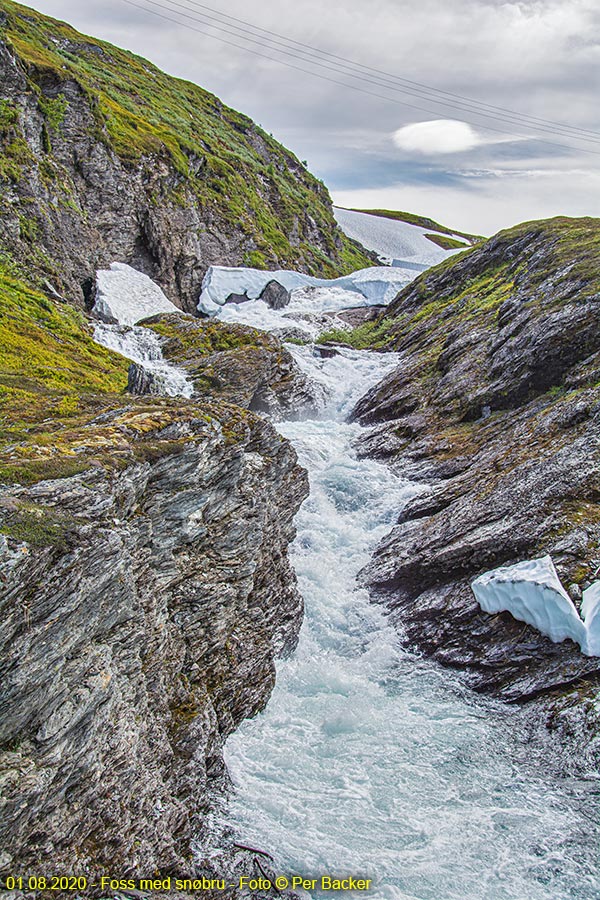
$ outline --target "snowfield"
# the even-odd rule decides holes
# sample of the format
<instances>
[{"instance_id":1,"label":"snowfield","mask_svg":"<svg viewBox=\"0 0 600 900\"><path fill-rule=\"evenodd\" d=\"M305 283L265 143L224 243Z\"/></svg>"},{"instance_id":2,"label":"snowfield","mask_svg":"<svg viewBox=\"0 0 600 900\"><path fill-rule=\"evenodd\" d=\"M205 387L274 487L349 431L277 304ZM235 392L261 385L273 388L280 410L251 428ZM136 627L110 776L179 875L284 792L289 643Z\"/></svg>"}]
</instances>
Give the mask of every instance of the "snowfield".
<instances>
[{"instance_id":1,"label":"snowfield","mask_svg":"<svg viewBox=\"0 0 600 900\"><path fill-rule=\"evenodd\" d=\"M334 279L322 279L290 270L267 271L241 267L232 267L210 266L203 281L198 310L207 315L216 315L231 294L245 294L251 300L256 300L270 281L275 281L290 291L308 287L329 289L336 288L355 295L351 303L346 300L345 306L363 306L389 303L405 285L411 281L416 274L413 270L383 266L360 270L349 275Z\"/></svg>"},{"instance_id":2,"label":"snowfield","mask_svg":"<svg viewBox=\"0 0 600 900\"><path fill-rule=\"evenodd\" d=\"M436 232L434 228L427 229L400 221L334 207L335 218L346 235L360 242L364 247L375 252L384 259L412 262L421 264L423 269L436 264L460 251L456 250L446 251L429 240L423 235ZM446 235L462 240L458 235Z\"/></svg>"},{"instance_id":3,"label":"snowfield","mask_svg":"<svg viewBox=\"0 0 600 900\"><path fill-rule=\"evenodd\" d=\"M600 656L600 582L596 582L583 592L582 620L573 602L562 586L550 555L497 569L480 575L472 584L472 589L479 604L484 611L492 614L507 610L516 619L531 625L557 643L569 638L579 645L586 656Z\"/></svg>"}]
</instances>

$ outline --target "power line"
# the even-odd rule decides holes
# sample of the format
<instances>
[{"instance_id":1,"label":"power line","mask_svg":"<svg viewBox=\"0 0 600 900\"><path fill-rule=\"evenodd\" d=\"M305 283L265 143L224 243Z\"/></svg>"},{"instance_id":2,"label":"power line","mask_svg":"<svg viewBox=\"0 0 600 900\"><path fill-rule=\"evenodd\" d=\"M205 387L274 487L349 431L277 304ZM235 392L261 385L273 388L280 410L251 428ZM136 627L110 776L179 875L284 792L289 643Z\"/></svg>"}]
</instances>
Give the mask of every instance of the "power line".
<instances>
[{"instance_id":1,"label":"power line","mask_svg":"<svg viewBox=\"0 0 600 900\"><path fill-rule=\"evenodd\" d=\"M459 111L463 116L465 113L499 122L504 125L521 128L526 127L531 130L596 144L600 144L600 135L595 138L571 134L550 125L534 125L526 123L512 116L500 115L457 103L421 95L413 89L399 87L394 83L367 75L362 72L349 69L345 63L341 69L339 65L332 66L312 59L306 59L305 51L295 52L286 45L267 37L271 45L267 49L263 40L256 40L247 29L231 26L212 16L202 13L189 16L190 8L174 0L167 0L168 6L154 0L145 0L152 5L217 30L221 30L235 38L301 61L335 73L353 78L360 78L361 82L398 93L406 94L433 105L435 109L416 107L422 111L439 114L437 107L441 106L446 116L448 107ZM210 20L219 23L214 26ZM358 64L352 63L356 70ZM277 44L285 49L278 49Z\"/></svg>"},{"instance_id":2,"label":"power line","mask_svg":"<svg viewBox=\"0 0 600 900\"><path fill-rule=\"evenodd\" d=\"M296 65L284 59L275 59L277 63L328 82L392 103L426 113L431 114L432 110L396 98L383 95L349 83L337 80L317 72ZM202 29L198 28L137 3L132 0L122 0L127 4L184 28L217 40L225 44L236 48L269 61L274 61L272 56L217 35L211 34ZM580 152L600 156L600 152L581 147L577 148L536 136L535 140L539 143L565 150L571 150L576 149ZM477 125L488 130L515 138L514 132L486 124ZM178 15L184 15L171 7L162 5L154 0L146 0L153 5ZM310 64L316 64L302 57L295 57ZM215 29L220 27L207 23L207 27ZM185 16L197 22L203 21L189 16ZM376 86L387 87L375 82ZM478 113L470 113L477 115L486 115ZM573 135L565 135L573 139ZM275 52L282 52L275 48ZM247 40L240 37L239 40ZM319 64L326 68L331 68ZM508 122L504 124L513 124Z\"/></svg>"},{"instance_id":3,"label":"power line","mask_svg":"<svg viewBox=\"0 0 600 900\"><path fill-rule=\"evenodd\" d=\"M247 28L259 35L265 35L270 42L288 49L290 45L301 48L305 51L345 63L355 70L354 74L371 73L389 79L394 83L406 85L420 89L415 93L422 94L426 92L435 96L441 95L455 99L478 109L483 108L506 114L512 119L519 119L521 124L538 123L552 128L553 134L559 127L575 134L588 135L600 140L600 132L542 118L480 101L402 77L362 64L350 59L293 39L279 33L255 25L237 17L224 13L196 0L188 0L192 7L200 8L216 14L212 16L203 14L207 18L224 24L222 18L241 24L244 28L235 30L248 34ZM189 11L189 6L184 6L174 0L167 0L173 5ZM388 86L391 82L381 80L382 85ZM273 41L272 37L286 42L282 44L279 40ZM317 65L319 61L309 60Z\"/></svg>"}]
</instances>

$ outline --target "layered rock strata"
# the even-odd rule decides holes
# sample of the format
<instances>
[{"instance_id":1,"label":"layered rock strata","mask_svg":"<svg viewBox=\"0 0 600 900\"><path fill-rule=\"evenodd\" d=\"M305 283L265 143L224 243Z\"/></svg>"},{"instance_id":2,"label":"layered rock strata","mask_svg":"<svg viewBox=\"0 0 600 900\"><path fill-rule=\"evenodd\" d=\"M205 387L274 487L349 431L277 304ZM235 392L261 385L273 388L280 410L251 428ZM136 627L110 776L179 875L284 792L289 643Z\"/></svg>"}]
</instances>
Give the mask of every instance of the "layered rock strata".
<instances>
[{"instance_id":1,"label":"layered rock strata","mask_svg":"<svg viewBox=\"0 0 600 900\"><path fill-rule=\"evenodd\" d=\"M0 590L1 646L0 768L3 788L0 822L0 873L113 873L145 878L154 872L183 876L195 872L191 843L206 827L206 812L224 787L223 740L242 720L263 708L274 685L274 658L294 648L302 617L302 604L286 552L294 534L293 517L308 491L306 475L289 444L266 421L231 405L140 398L106 410L72 433L62 432L57 448L84 461L81 475L1 488L0 499L2 577Z\"/></svg>"},{"instance_id":2,"label":"layered rock strata","mask_svg":"<svg viewBox=\"0 0 600 900\"><path fill-rule=\"evenodd\" d=\"M548 723L576 719L580 747L592 743L599 757L597 729L582 712L600 684L599 659L585 657L573 642L556 643L505 613L491 616L479 608L469 585L478 574L497 567L550 553L563 583L575 599L597 575L600 559L600 232L598 220L560 220L528 224L501 234L484 245L432 270L402 292L376 324L378 341L402 354L399 367L358 403L353 416L370 428L360 450L389 461L398 472L429 486L400 513L397 525L377 549L361 577L377 600L386 604L408 643L446 665L462 670L470 686L513 701L546 703Z\"/></svg>"},{"instance_id":3,"label":"layered rock strata","mask_svg":"<svg viewBox=\"0 0 600 900\"><path fill-rule=\"evenodd\" d=\"M326 389L302 373L290 353L276 336L247 326L210 320L201 320L176 314L162 314L143 320L141 324L161 336L161 348L165 359L187 372L198 396L208 399L225 400L256 412L267 413L276 418L296 418L316 413L323 407L326 399ZM138 366L133 366L130 375L130 389L137 393L152 392L152 384L146 379Z\"/></svg>"}]
</instances>

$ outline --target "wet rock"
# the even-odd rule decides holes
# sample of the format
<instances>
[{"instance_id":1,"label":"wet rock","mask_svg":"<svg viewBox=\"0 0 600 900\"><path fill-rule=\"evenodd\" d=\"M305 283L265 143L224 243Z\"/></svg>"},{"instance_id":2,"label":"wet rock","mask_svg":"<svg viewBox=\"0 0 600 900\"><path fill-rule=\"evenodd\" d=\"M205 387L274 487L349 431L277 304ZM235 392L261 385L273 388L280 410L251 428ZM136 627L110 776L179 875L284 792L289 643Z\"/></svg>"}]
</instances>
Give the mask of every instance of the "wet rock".
<instances>
[{"instance_id":1,"label":"wet rock","mask_svg":"<svg viewBox=\"0 0 600 900\"><path fill-rule=\"evenodd\" d=\"M266 303L271 309L278 310L282 309L290 303L291 297L291 293L285 287L274 280L268 282L258 298Z\"/></svg>"},{"instance_id":2,"label":"wet rock","mask_svg":"<svg viewBox=\"0 0 600 900\"><path fill-rule=\"evenodd\" d=\"M298 327L291 326L272 330L270 333L283 342L296 342L306 344L311 342L311 336L310 332Z\"/></svg>"},{"instance_id":3,"label":"wet rock","mask_svg":"<svg viewBox=\"0 0 600 900\"><path fill-rule=\"evenodd\" d=\"M386 604L407 642L445 665L462 671L470 686L510 700L546 705L547 710L575 685L593 685L600 669L600 660L584 657L571 641L555 644L531 627L515 621L508 613L491 616L480 610L469 585L481 572L551 553L562 581L576 601L594 573L600 534L600 390L596 376L600 363L599 259L593 248L600 234L598 220L584 219L533 223L499 235L471 254L432 270L403 291L383 316L390 333L389 347L401 351L401 365L359 401L353 418L373 428L362 436L358 452L386 459L400 475L427 483L430 489L409 503L360 576L376 601ZM583 731L571 739L584 742Z\"/></svg>"},{"instance_id":4,"label":"wet rock","mask_svg":"<svg viewBox=\"0 0 600 900\"><path fill-rule=\"evenodd\" d=\"M383 305L371 305L339 310L328 314L329 315L343 321L343 322L352 327L356 327L367 322L376 320L383 312L387 307Z\"/></svg>"},{"instance_id":5,"label":"wet rock","mask_svg":"<svg viewBox=\"0 0 600 900\"><path fill-rule=\"evenodd\" d=\"M163 339L161 346L165 358L187 372L194 385L196 396L224 400L254 411L268 413L276 417L295 418L322 409L326 399L326 389L302 373L291 355L273 335L247 326L208 319L202 320L174 315L159 315L143 321L143 325L156 331Z\"/></svg>"},{"instance_id":6,"label":"wet rock","mask_svg":"<svg viewBox=\"0 0 600 900\"><path fill-rule=\"evenodd\" d=\"M332 345L324 344L315 344L313 347L313 355L324 359L331 358L339 355L339 350L336 346Z\"/></svg>"},{"instance_id":7,"label":"wet rock","mask_svg":"<svg viewBox=\"0 0 600 900\"><path fill-rule=\"evenodd\" d=\"M579 584L573 583L569 585L568 590L569 595L575 603L581 603L582 597L582 588Z\"/></svg>"},{"instance_id":8,"label":"wet rock","mask_svg":"<svg viewBox=\"0 0 600 900\"><path fill-rule=\"evenodd\" d=\"M244 293L242 294L232 293L225 299L225 304L241 304L249 301L251 299Z\"/></svg>"},{"instance_id":9,"label":"wet rock","mask_svg":"<svg viewBox=\"0 0 600 900\"><path fill-rule=\"evenodd\" d=\"M132 363L129 368L128 373L128 384L127 389L129 393L136 395L156 394L160 393L159 389L155 382L154 375L142 365L137 363Z\"/></svg>"}]
</instances>

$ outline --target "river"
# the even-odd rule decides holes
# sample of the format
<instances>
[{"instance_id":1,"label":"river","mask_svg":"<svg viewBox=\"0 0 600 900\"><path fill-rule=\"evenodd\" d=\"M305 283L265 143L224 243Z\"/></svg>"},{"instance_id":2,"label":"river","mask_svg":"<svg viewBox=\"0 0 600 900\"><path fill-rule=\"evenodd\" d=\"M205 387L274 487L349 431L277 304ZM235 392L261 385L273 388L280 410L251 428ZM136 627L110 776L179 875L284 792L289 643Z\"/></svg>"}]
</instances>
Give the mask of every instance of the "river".
<instances>
[{"instance_id":1,"label":"river","mask_svg":"<svg viewBox=\"0 0 600 900\"><path fill-rule=\"evenodd\" d=\"M376 461L358 460L352 446L361 428L344 421L352 404L394 364L386 355L347 351L331 359L316 359L309 348L293 349L301 368L326 383L333 392L332 402L319 419L277 423L279 431L291 440L310 476L311 492L297 518L298 537L292 547L292 558L306 606L306 618L296 654L279 663L276 688L266 711L246 723L227 741L226 760L236 788L228 815L241 841L271 850L281 870L308 877L360 875L374 880L373 900L586 900L600 896L598 780L562 777L547 761L551 746L529 747L519 711L477 696L462 687L457 676L404 650L380 608L370 604L366 591L356 588L355 576L417 486L401 480ZM329 896L317 890L310 891L312 897Z\"/></svg>"},{"instance_id":2,"label":"river","mask_svg":"<svg viewBox=\"0 0 600 900\"><path fill-rule=\"evenodd\" d=\"M468 692L456 675L404 649L396 631L389 626L382 609L371 604L366 591L356 587L356 576L380 538L387 533L405 502L422 488L401 479L376 461L358 460L353 446L362 429L345 421L353 404L397 362L393 355L345 350L330 359L315 355L312 346L288 346L303 370L329 387L331 401L317 418L275 424L294 446L310 477L311 492L296 519L298 535L290 551L307 610L298 648L291 658L279 662L276 687L265 711L239 728L226 744L226 761L236 789L225 816L240 842L270 850L280 871L312 878L359 876L373 880L370 900L591 900L600 896L598 778L562 775L550 738L529 744L522 711ZM165 363L154 336L101 325L95 338L151 368L165 394L191 393L184 374ZM343 292L316 293L296 296L297 319L267 309L260 300L224 308L225 315L272 329L293 325L316 330L305 318L317 301L321 312L330 300L334 309L346 302ZM310 897L330 896L315 889Z\"/></svg>"}]
</instances>

